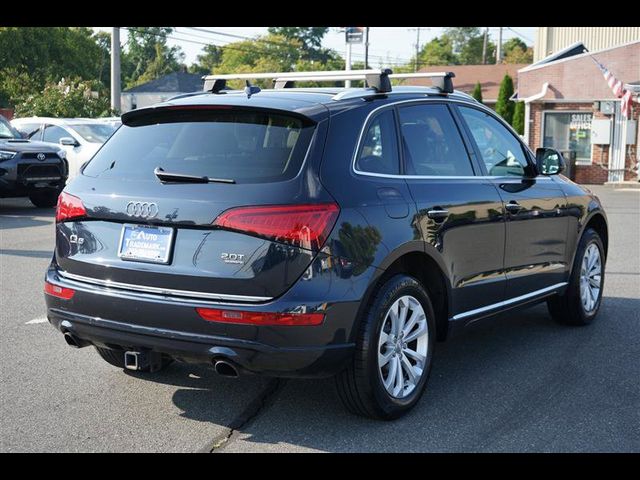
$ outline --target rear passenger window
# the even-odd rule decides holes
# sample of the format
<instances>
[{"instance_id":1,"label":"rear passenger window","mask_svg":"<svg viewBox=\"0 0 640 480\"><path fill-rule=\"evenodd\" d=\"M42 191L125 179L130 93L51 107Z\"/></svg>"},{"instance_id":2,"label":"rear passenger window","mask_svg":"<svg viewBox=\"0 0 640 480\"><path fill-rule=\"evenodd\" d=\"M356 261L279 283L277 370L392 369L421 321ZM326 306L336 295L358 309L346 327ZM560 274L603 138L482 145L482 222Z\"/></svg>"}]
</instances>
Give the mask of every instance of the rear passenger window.
<instances>
[{"instance_id":1,"label":"rear passenger window","mask_svg":"<svg viewBox=\"0 0 640 480\"><path fill-rule=\"evenodd\" d=\"M433 176L474 176L470 159L458 130L446 105L437 104L433 105L417 105L400 108L400 117L405 168L405 174L410 175Z\"/></svg>"},{"instance_id":2,"label":"rear passenger window","mask_svg":"<svg viewBox=\"0 0 640 480\"><path fill-rule=\"evenodd\" d=\"M364 172L383 174L399 174L399 159L397 138L393 110L386 110L377 116L370 124L362 141L362 146L356 164L357 170Z\"/></svg>"}]
</instances>

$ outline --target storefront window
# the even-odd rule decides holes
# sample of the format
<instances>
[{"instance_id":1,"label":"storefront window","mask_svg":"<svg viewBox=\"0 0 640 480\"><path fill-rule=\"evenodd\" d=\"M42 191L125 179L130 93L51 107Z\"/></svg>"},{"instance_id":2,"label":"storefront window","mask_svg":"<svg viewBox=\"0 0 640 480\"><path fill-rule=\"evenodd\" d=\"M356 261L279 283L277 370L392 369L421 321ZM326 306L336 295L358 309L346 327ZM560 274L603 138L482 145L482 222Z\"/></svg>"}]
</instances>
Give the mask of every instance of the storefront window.
<instances>
[{"instance_id":1,"label":"storefront window","mask_svg":"<svg viewBox=\"0 0 640 480\"><path fill-rule=\"evenodd\" d=\"M576 112L545 112L543 146L553 148L560 150L567 159L574 155L577 163L591 163L591 140L590 140L592 117L592 113Z\"/></svg>"}]
</instances>

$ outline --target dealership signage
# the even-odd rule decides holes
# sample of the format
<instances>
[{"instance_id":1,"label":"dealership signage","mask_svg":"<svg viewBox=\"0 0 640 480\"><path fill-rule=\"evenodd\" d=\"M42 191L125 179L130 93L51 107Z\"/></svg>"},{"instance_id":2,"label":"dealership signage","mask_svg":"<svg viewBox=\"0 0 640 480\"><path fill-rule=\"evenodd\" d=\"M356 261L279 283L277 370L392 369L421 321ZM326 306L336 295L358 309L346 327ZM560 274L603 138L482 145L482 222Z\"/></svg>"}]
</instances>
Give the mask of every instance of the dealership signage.
<instances>
[{"instance_id":1,"label":"dealership signage","mask_svg":"<svg viewBox=\"0 0 640 480\"><path fill-rule=\"evenodd\" d=\"M364 35L364 27L346 27L345 31L346 37L346 43L362 43Z\"/></svg>"}]
</instances>

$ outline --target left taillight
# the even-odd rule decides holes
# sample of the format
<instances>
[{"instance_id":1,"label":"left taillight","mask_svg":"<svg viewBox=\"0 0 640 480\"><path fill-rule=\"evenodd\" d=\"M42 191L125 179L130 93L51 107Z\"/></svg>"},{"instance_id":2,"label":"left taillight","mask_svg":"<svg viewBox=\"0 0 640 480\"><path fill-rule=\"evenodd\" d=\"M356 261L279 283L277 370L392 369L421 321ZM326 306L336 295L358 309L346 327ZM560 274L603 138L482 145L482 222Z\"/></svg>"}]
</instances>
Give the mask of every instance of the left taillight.
<instances>
[{"instance_id":1,"label":"left taillight","mask_svg":"<svg viewBox=\"0 0 640 480\"><path fill-rule=\"evenodd\" d=\"M61 222L80 218L86 216L86 210L80 198L69 194L63 191L58 198L56 213L56 222Z\"/></svg>"},{"instance_id":2,"label":"left taillight","mask_svg":"<svg viewBox=\"0 0 640 480\"><path fill-rule=\"evenodd\" d=\"M225 229L248 233L305 248L315 250L320 249L327 239L337 219L340 209L335 203L324 203L322 204L283 205L237 207L226 211L215 219L214 225Z\"/></svg>"},{"instance_id":3,"label":"left taillight","mask_svg":"<svg viewBox=\"0 0 640 480\"><path fill-rule=\"evenodd\" d=\"M75 290L69 288L63 287L47 282L45 282L44 290L46 294L66 300L70 300L75 294Z\"/></svg>"}]
</instances>

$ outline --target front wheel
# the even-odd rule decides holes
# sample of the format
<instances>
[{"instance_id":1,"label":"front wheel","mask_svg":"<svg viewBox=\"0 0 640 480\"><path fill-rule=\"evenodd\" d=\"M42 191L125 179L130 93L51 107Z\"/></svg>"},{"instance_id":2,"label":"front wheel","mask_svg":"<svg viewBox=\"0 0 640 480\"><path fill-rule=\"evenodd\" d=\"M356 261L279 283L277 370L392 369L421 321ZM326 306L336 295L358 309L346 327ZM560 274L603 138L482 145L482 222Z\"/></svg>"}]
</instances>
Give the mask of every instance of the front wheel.
<instances>
[{"instance_id":1,"label":"front wheel","mask_svg":"<svg viewBox=\"0 0 640 480\"><path fill-rule=\"evenodd\" d=\"M584 233L579 243L569 283L564 294L551 297L547 302L549 311L553 319L559 323L571 325L588 325L594 320L600 308L604 284L605 266L604 247L599 235L594 229L588 229Z\"/></svg>"},{"instance_id":2,"label":"front wheel","mask_svg":"<svg viewBox=\"0 0 640 480\"><path fill-rule=\"evenodd\" d=\"M355 353L352 363L336 377L338 392L347 409L362 416L388 420L398 418L413 408L423 394L429 376L435 340L435 315L427 292L415 278L404 275L395 275L382 285L360 323Z\"/></svg>"}]
</instances>

